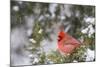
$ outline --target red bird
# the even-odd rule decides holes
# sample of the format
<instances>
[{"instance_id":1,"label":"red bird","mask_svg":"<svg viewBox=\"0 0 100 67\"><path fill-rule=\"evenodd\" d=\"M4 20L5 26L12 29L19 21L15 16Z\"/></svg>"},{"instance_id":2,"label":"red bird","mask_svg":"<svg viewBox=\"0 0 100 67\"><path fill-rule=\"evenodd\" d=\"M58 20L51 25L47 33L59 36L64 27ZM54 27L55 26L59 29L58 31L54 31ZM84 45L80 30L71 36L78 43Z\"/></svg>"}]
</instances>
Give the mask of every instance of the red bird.
<instances>
[{"instance_id":1,"label":"red bird","mask_svg":"<svg viewBox=\"0 0 100 67\"><path fill-rule=\"evenodd\" d=\"M58 49L60 53L65 55L70 54L74 51L74 49L80 46L80 42L71 36L67 33L63 32L65 31L60 31L58 35Z\"/></svg>"}]
</instances>

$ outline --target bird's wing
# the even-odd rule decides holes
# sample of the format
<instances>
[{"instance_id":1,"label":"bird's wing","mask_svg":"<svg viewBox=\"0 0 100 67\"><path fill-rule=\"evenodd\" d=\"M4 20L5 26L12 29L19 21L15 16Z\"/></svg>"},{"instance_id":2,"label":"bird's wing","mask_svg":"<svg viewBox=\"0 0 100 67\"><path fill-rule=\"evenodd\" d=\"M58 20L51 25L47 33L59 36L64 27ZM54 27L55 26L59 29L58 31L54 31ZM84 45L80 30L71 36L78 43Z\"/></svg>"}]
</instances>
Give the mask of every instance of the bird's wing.
<instances>
[{"instance_id":1,"label":"bird's wing","mask_svg":"<svg viewBox=\"0 0 100 67\"><path fill-rule=\"evenodd\" d=\"M76 39L68 34L66 34L65 39L66 43L73 44L80 44L80 42Z\"/></svg>"}]
</instances>

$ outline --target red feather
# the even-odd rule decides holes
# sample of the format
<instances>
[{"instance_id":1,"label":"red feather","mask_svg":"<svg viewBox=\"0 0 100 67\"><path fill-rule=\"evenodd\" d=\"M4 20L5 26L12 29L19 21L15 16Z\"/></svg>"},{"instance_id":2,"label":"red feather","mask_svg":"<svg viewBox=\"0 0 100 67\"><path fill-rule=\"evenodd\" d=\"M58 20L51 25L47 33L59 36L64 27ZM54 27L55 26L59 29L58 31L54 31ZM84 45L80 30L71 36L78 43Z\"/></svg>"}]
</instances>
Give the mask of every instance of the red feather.
<instances>
[{"instance_id":1,"label":"red feather","mask_svg":"<svg viewBox=\"0 0 100 67\"><path fill-rule=\"evenodd\" d=\"M63 32L65 31L60 31L62 32L59 32L58 37L58 51L59 49L60 53L65 54L69 54L73 52L75 48L79 47L80 43L80 42L71 36L67 33Z\"/></svg>"}]
</instances>

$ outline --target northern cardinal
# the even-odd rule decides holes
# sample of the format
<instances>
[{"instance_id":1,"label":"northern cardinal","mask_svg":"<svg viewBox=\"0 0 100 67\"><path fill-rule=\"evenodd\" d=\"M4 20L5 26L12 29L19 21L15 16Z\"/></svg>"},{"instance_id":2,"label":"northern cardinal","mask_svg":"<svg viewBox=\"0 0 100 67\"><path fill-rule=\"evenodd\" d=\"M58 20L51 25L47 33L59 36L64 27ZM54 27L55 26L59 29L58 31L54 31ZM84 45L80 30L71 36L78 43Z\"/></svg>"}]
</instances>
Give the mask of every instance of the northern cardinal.
<instances>
[{"instance_id":1,"label":"northern cardinal","mask_svg":"<svg viewBox=\"0 0 100 67\"><path fill-rule=\"evenodd\" d=\"M71 36L67 33L65 33L62 29L58 34L58 49L60 53L65 55L70 54L74 51L74 49L80 46L80 42Z\"/></svg>"}]
</instances>

